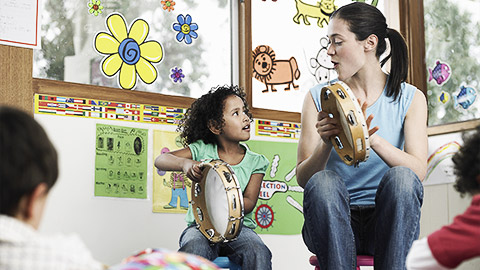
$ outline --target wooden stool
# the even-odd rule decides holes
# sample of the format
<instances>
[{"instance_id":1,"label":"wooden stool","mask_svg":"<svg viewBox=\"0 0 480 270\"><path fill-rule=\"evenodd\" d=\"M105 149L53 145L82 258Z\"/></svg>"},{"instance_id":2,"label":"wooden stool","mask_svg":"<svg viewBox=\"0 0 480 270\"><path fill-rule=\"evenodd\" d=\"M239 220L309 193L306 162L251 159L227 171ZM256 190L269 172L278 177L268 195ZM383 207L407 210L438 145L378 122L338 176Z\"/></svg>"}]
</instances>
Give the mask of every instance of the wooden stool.
<instances>
[{"instance_id":1,"label":"wooden stool","mask_svg":"<svg viewBox=\"0 0 480 270\"><path fill-rule=\"evenodd\" d=\"M230 261L228 257L218 257L212 262L216 265L221 268L224 268L232 270L241 270L241 267L233 262Z\"/></svg>"},{"instance_id":2,"label":"wooden stool","mask_svg":"<svg viewBox=\"0 0 480 270\"><path fill-rule=\"evenodd\" d=\"M360 270L360 266L374 266L374 261L373 256L359 255L357 255L357 270ZM318 260L316 256L314 255L310 257L309 261L312 266L315 266L315 270L320 270L320 268Z\"/></svg>"}]
</instances>

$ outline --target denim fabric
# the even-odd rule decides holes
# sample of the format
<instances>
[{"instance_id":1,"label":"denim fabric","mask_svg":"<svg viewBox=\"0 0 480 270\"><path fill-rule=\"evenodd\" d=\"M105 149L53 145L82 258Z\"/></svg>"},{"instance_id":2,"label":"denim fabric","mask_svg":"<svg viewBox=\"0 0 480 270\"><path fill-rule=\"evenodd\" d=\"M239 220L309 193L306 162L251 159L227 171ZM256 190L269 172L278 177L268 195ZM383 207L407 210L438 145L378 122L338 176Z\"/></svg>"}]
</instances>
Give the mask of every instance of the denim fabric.
<instances>
[{"instance_id":1,"label":"denim fabric","mask_svg":"<svg viewBox=\"0 0 480 270\"><path fill-rule=\"evenodd\" d=\"M405 270L405 260L410 247L419 234L420 209L423 201L423 186L414 172L404 167L393 167L386 172L377 189L375 200L375 205L350 205L350 197L344 182L336 172L326 170L318 172L309 180L304 189L304 213L305 221L302 231L303 239L309 250L317 256L321 270L336 269L356 269L356 255L374 255L375 269L390 270Z\"/></svg>"},{"instance_id":2,"label":"denim fabric","mask_svg":"<svg viewBox=\"0 0 480 270\"><path fill-rule=\"evenodd\" d=\"M244 269L261 270L268 270L272 269L271 261L272 255L268 248L257 234L252 229L243 226L236 240L224 243L211 244L205 236L197 229L195 225L193 225L186 228L181 235L179 243L180 247L179 251L194 254L205 258L212 261L219 256L226 256L232 261L239 265Z\"/></svg>"}]
</instances>

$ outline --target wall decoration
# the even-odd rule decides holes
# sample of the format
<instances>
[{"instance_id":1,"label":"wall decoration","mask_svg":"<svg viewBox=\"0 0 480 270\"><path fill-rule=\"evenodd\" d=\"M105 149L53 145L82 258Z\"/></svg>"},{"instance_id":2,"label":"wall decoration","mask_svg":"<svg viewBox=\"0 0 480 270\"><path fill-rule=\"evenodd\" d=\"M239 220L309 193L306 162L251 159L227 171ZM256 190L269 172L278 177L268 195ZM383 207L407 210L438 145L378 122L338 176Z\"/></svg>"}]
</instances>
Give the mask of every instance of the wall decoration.
<instances>
[{"instance_id":1,"label":"wall decoration","mask_svg":"<svg viewBox=\"0 0 480 270\"><path fill-rule=\"evenodd\" d=\"M313 5L307 4L299 0L295 0L297 12L293 18L293 20L296 24L300 24L300 17L303 17L303 21L305 25L311 25L307 18L309 17L313 18L318 19L317 24L320 28L328 25L330 19L330 15L338 8L335 4L335 0L322 0L316 3L318 5Z\"/></svg>"},{"instance_id":2,"label":"wall decoration","mask_svg":"<svg viewBox=\"0 0 480 270\"><path fill-rule=\"evenodd\" d=\"M281 122L266 120L256 120L255 125L255 134L258 136L263 136L283 138L294 139L298 140L300 136L301 126L300 124L296 123Z\"/></svg>"},{"instance_id":3,"label":"wall decoration","mask_svg":"<svg viewBox=\"0 0 480 270\"><path fill-rule=\"evenodd\" d=\"M328 47L328 37L322 37L320 40L320 49L315 57L310 58L310 67L315 70L311 73L315 78L318 83L326 83L335 79L338 77L330 58L327 53Z\"/></svg>"},{"instance_id":4,"label":"wall decoration","mask_svg":"<svg viewBox=\"0 0 480 270\"><path fill-rule=\"evenodd\" d=\"M453 138L446 143L445 144L445 140L438 140L434 137L429 139L429 156L427 162L427 174L424 181L423 180L423 185L430 185L450 183L454 182L455 178L453 172L453 166L452 157L461 147L459 142L460 136L457 134L452 134ZM440 143L442 145L437 145Z\"/></svg>"},{"instance_id":5,"label":"wall decoration","mask_svg":"<svg viewBox=\"0 0 480 270\"><path fill-rule=\"evenodd\" d=\"M172 68L171 71L172 72L170 76L171 80L175 83L182 83L182 80L185 76L181 68L175 67L176 68Z\"/></svg>"},{"instance_id":6,"label":"wall decoration","mask_svg":"<svg viewBox=\"0 0 480 270\"><path fill-rule=\"evenodd\" d=\"M266 45L260 45L255 48L253 52L253 77L265 84L266 89L262 90L263 93L268 92L270 87L270 92L276 92L274 85L286 84L285 91L290 90L290 83L295 90L297 90L299 86L294 84L294 80L299 79L300 75L296 59L292 57L288 60L275 60L275 53L271 47Z\"/></svg>"},{"instance_id":7,"label":"wall decoration","mask_svg":"<svg viewBox=\"0 0 480 270\"><path fill-rule=\"evenodd\" d=\"M163 9L168 11L169 12L173 11L174 10L175 2L171 0L164 0L162 1L161 2L162 6L163 4Z\"/></svg>"},{"instance_id":8,"label":"wall decoration","mask_svg":"<svg viewBox=\"0 0 480 270\"><path fill-rule=\"evenodd\" d=\"M179 213L186 213L188 208L188 204L191 199L191 191L192 182L181 172L171 172L159 171L154 168L153 185L153 197L152 212ZM170 131L154 130L153 139L154 147L153 159L166 152L172 151L184 147L182 146L178 147L177 142L179 137L179 133Z\"/></svg>"},{"instance_id":9,"label":"wall decoration","mask_svg":"<svg viewBox=\"0 0 480 270\"><path fill-rule=\"evenodd\" d=\"M148 129L143 129L135 128L100 124L96 124L95 185L95 196L131 198L147 198L147 189L146 185L147 181L147 141Z\"/></svg>"},{"instance_id":10,"label":"wall decoration","mask_svg":"<svg viewBox=\"0 0 480 270\"><path fill-rule=\"evenodd\" d=\"M374 6L377 6L379 1L380 0L372 0L370 4ZM369 3L365 0L354 0L354 1L358 2L367 3L365 2Z\"/></svg>"},{"instance_id":11,"label":"wall decoration","mask_svg":"<svg viewBox=\"0 0 480 270\"><path fill-rule=\"evenodd\" d=\"M467 109L475 102L477 94L477 90L472 87L468 87L461 85L460 90L457 94L453 96L454 107L458 109L462 108L466 110Z\"/></svg>"},{"instance_id":12,"label":"wall decoration","mask_svg":"<svg viewBox=\"0 0 480 270\"><path fill-rule=\"evenodd\" d=\"M467 130L465 131L460 131L452 133L429 136L428 139L428 152L429 156L427 162L427 173L425 178L423 181L423 185L431 185L452 183L456 181L456 176L454 173L454 165L452 158L460 149L464 144L463 140L464 136L470 135L475 130Z\"/></svg>"},{"instance_id":13,"label":"wall decoration","mask_svg":"<svg viewBox=\"0 0 480 270\"><path fill-rule=\"evenodd\" d=\"M185 17L181 14L176 17L178 18L177 19L178 23L174 23L172 27L173 27L173 30L177 31L176 39L178 42L182 42L184 40L186 44L190 44L192 43L192 39L196 39L199 35L194 31L198 30L198 26L196 23L192 23L192 18L188 13Z\"/></svg>"},{"instance_id":14,"label":"wall decoration","mask_svg":"<svg viewBox=\"0 0 480 270\"><path fill-rule=\"evenodd\" d=\"M449 96L448 92L442 91L440 94L440 96L438 98L439 101L444 104L448 102L450 99L450 94Z\"/></svg>"},{"instance_id":15,"label":"wall decoration","mask_svg":"<svg viewBox=\"0 0 480 270\"><path fill-rule=\"evenodd\" d=\"M270 166L267 170L263 180L256 208L253 211L258 226L255 231L261 234L300 234L303 223L303 213L298 209L304 209L301 205L303 198L303 188L299 187L295 179L296 155L297 143L250 140L246 142L250 150L265 155L270 162Z\"/></svg>"},{"instance_id":16,"label":"wall decoration","mask_svg":"<svg viewBox=\"0 0 480 270\"><path fill-rule=\"evenodd\" d=\"M104 7L101 5L101 1L99 0L90 0L92 1L88 3L89 11L89 13L95 16L99 16L97 15L102 14L102 11Z\"/></svg>"},{"instance_id":17,"label":"wall decoration","mask_svg":"<svg viewBox=\"0 0 480 270\"><path fill-rule=\"evenodd\" d=\"M161 44L155 40L146 41L149 30L149 26L147 22L141 19L134 20L128 31L125 20L121 14L114 13L109 15L106 21L106 26L111 34L105 32L101 32L96 35L94 39L94 47L97 52L103 55L106 55L102 62L102 73L110 78L120 72L118 76L118 83L121 88L126 89L132 89L136 86L137 80L137 74L144 83L149 84L153 83L157 77L157 69L150 63L157 63L161 61L163 57L163 50Z\"/></svg>"},{"instance_id":18,"label":"wall decoration","mask_svg":"<svg viewBox=\"0 0 480 270\"><path fill-rule=\"evenodd\" d=\"M246 52L252 57L255 49L260 46L267 46L274 51L276 60L283 59L295 59L296 67L289 75L291 79L284 77L284 85L279 86L273 85L277 92L271 93L271 85L266 85L267 79L268 74L254 66L255 62L249 59L248 63L250 71L254 74L249 78L251 85L252 107L264 109L300 113L306 95L312 87L329 79L334 81L338 77L332 66L330 56L326 55L328 45L327 35L329 20L327 15L320 15L322 10L328 9L330 13L345 5L352 3L352 0L321 0L275 1L251 1L251 52ZM386 1L378 1L377 8L388 16L384 8ZM299 87L289 91L283 91L289 81ZM293 17L298 23L292 21ZM292 89L291 83L288 88ZM368 0L367 3L373 2Z\"/></svg>"},{"instance_id":19,"label":"wall decoration","mask_svg":"<svg viewBox=\"0 0 480 270\"><path fill-rule=\"evenodd\" d=\"M435 81L437 85L442 85L446 83L449 79L451 74L451 70L450 65L446 63L441 63L438 59L433 69L431 68L428 69L429 73L429 78L428 80L429 82L433 80Z\"/></svg>"},{"instance_id":20,"label":"wall decoration","mask_svg":"<svg viewBox=\"0 0 480 270\"><path fill-rule=\"evenodd\" d=\"M86 99L70 97L64 97L49 95L41 95L35 94L35 113L42 114L50 114L62 116L69 116L78 117L99 119L118 120L132 122L154 123L172 125L177 125L179 121L183 116L187 109L169 107L154 105L149 105L100 100L94 99Z\"/></svg>"}]
</instances>

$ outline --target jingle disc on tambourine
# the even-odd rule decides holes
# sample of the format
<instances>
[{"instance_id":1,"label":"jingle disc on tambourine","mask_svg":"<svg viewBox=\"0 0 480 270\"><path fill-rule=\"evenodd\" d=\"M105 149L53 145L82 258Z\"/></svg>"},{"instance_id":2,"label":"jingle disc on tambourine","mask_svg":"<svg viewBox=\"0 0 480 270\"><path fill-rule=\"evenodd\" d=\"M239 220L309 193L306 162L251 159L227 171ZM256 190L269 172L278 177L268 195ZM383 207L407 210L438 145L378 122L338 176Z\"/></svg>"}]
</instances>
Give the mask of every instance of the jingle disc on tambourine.
<instances>
[{"instance_id":1,"label":"jingle disc on tambourine","mask_svg":"<svg viewBox=\"0 0 480 270\"><path fill-rule=\"evenodd\" d=\"M348 165L353 165L358 166L359 163L368 159L370 149L368 129L364 115L358 102L350 88L344 83L340 81L334 84L323 87L320 96L322 110L328 113L330 117L336 119L341 125L341 132L336 136L332 136L330 140L340 158Z\"/></svg>"}]
</instances>

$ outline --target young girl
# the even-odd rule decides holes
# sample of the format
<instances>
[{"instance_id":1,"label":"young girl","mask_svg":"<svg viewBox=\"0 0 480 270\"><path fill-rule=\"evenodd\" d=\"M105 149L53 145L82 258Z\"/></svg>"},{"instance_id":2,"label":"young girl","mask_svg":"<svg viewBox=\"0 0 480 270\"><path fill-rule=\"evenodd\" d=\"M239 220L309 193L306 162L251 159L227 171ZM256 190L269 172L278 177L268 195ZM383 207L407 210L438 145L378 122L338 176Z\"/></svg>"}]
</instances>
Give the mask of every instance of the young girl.
<instances>
[{"instance_id":1,"label":"young girl","mask_svg":"<svg viewBox=\"0 0 480 270\"><path fill-rule=\"evenodd\" d=\"M478 126L475 132L464 139L464 144L452 159L454 164L454 172L457 178L456 182L454 186L462 197L466 194L472 196L471 204L464 213L455 217L453 223L434 232L427 237L421 239L414 242L410 251L407 257L407 269L412 270L443 270L456 268L463 262L476 257L480 257L480 151L480 126Z\"/></svg>"},{"instance_id":2,"label":"young girl","mask_svg":"<svg viewBox=\"0 0 480 270\"><path fill-rule=\"evenodd\" d=\"M185 148L160 155L155 161L155 165L158 169L166 171L182 171L193 181L197 182L201 180L203 167L200 160L207 159L220 159L231 165L240 183L244 201L244 223L240 233L235 241L216 244L212 244L196 227L191 205L189 207L186 217L187 226L180 238L180 251L195 254L213 260L220 255L225 255L244 269L271 269L271 252L254 231L256 224L251 215L257 201L262 180L269 163L264 156L251 151L239 142L246 141L250 138L250 128L251 118L245 98L245 93L235 86L224 86L212 89L194 102L181 121L178 128L181 134Z\"/></svg>"},{"instance_id":3,"label":"young girl","mask_svg":"<svg viewBox=\"0 0 480 270\"><path fill-rule=\"evenodd\" d=\"M423 196L422 180L425 176L427 160L427 136L426 127L427 109L425 96L415 87L406 83L408 60L405 41L397 31L387 27L386 19L376 7L363 3L355 2L340 8L332 14L328 27L329 47L327 51L338 74L339 80L347 84L361 104L369 126L370 156L368 160L359 164L357 168L344 164L335 151L328 138L340 133L341 125L323 111L319 102L322 85L314 86L306 96L302 110L302 128L298 148L296 181L304 188L304 213L305 221L302 233L305 243L311 252L316 253L321 269L355 269L357 255L374 255L375 269L405 269L405 259L412 242L418 237L420 212ZM387 59L391 59L391 69L388 75L381 70ZM387 49L387 40L391 46L390 54L383 60L379 59Z\"/></svg>"}]
</instances>

